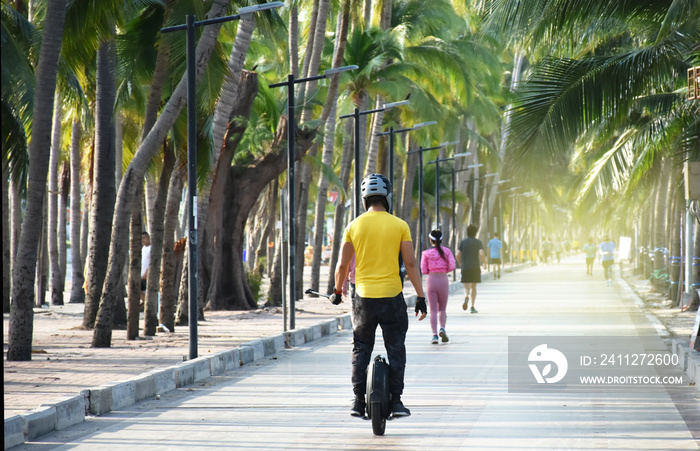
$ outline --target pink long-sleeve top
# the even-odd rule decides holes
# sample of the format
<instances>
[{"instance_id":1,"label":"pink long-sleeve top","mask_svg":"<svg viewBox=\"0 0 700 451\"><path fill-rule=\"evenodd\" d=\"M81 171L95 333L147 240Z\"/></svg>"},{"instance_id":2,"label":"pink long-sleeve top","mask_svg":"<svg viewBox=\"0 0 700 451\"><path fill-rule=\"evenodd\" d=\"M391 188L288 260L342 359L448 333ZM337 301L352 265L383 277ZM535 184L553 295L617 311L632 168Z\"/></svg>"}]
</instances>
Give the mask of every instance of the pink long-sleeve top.
<instances>
[{"instance_id":1,"label":"pink long-sleeve top","mask_svg":"<svg viewBox=\"0 0 700 451\"><path fill-rule=\"evenodd\" d=\"M422 252L421 261L421 271L423 274L436 273L445 273L455 269L455 258L449 249L443 246L442 249L447 259L446 260L441 257L438 251L435 247L426 250Z\"/></svg>"}]
</instances>

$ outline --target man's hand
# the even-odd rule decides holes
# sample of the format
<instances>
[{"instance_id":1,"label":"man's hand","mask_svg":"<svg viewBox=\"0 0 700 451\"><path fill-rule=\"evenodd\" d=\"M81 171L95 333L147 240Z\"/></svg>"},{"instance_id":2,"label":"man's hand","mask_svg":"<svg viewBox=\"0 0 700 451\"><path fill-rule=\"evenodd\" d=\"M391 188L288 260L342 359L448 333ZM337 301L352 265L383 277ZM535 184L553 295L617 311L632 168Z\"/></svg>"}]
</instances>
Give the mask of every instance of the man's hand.
<instances>
[{"instance_id":1,"label":"man's hand","mask_svg":"<svg viewBox=\"0 0 700 451\"><path fill-rule=\"evenodd\" d=\"M335 287L334 292L330 294L329 298L332 304L337 305L343 302L342 295L342 291L338 291Z\"/></svg>"},{"instance_id":2,"label":"man's hand","mask_svg":"<svg viewBox=\"0 0 700 451\"><path fill-rule=\"evenodd\" d=\"M426 317L427 313L427 308L426 301L424 297L417 297L416 303L415 306L415 316L419 316L418 315L420 311L421 315L419 318L419 321L424 319Z\"/></svg>"}]
</instances>

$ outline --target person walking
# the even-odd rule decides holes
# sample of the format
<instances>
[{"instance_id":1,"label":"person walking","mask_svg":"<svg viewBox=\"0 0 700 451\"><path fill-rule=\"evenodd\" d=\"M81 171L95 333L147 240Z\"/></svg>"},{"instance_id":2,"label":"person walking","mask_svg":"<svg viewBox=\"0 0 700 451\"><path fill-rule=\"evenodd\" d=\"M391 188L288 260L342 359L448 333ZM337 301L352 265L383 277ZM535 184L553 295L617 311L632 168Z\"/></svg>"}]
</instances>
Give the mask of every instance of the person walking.
<instances>
[{"instance_id":1,"label":"person walking","mask_svg":"<svg viewBox=\"0 0 700 451\"><path fill-rule=\"evenodd\" d=\"M432 344L438 344L438 335L443 342L449 342L449 338L445 330L447 316L446 311L449 293L449 284L448 273L453 270L456 266L455 258L449 249L441 245L443 235L440 230L432 230L429 235L430 242L433 247L422 252L420 265L422 274L427 274L427 279L426 286L432 332L433 333ZM440 325L439 334L437 327L439 320Z\"/></svg>"},{"instance_id":2,"label":"person walking","mask_svg":"<svg viewBox=\"0 0 700 451\"><path fill-rule=\"evenodd\" d=\"M471 294L471 313L479 313L475 308L475 301L477 293L477 284L481 282L481 277L480 262L486 270L487 264L483 244L476 236L478 229L477 225L471 224L467 228L467 238L461 241L457 253L457 259L461 264L461 281L464 286L465 292L465 299L462 307L465 311L469 306L470 296Z\"/></svg>"},{"instance_id":3,"label":"person walking","mask_svg":"<svg viewBox=\"0 0 700 451\"><path fill-rule=\"evenodd\" d=\"M561 264L561 255L563 251L563 244L561 240L558 236L555 236L553 245L554 249L554 253L556 256L558 265L560 262Z\"/></svg>"},{"instance_id":4,"label":"person walking","mask_svg":"<svg viewBox=\"0 0 700 451\"><path fill-rule=\"evenodd\" d=\"M593 242L593 238L589 237L586 243L583 247L583 251L585 252L586 264L587 275L592 275L593 264L595 260L597 253L597 246Z\"/></svg>"},{"instance_id":5,"label":"person walking","mask_svg":"<svg viewBox=\"0 0 700 451\"><path fill-rule=\"evenodd\" d=\"M151 250L151 246L150 237L149 233L144 231L142 234L142 238L141 279L141 285L140 283L141 293L140 298L142 307L145 300L145 294L147 286L148 269L150 264Z\"/></svg>"},{"instance_id":6,"label":"person walking","mask_svg":"<svg viewBox=\"0 0 700 451\"><path fill-rule=\"evenodd\" d=\"M498 233L493 233L492 238L488 243L487 246L489 248L490 260L490 264L495 266L494 275L494 279L500 279L501 275L501 263L502 265L501 253L503 246Z\"/></svg>"},{"instance_id":7,"label":"person walking","mask_svg":"<svg viewBox=\"0 0 700 451\"><path fill-rule=\"evenodd\" d=\"M601 258L601 262L603 267L607 286L612 286L612 266L614 263L614 253L616 249L615 243L612 241L608 235L606 235L602 244L601 242L600 249L602 254Z\"/></svg>"},{"instance_id":8,"label":"person walking","mask_svg":"<svg viewBox=\"0 0 700 451\"><path fill-rule=\"evenodd\" d=\"M329 300L336 305L342 302L342 286L347 277L353 254L356 260L355 273L355 293L352 310L353 314L352 384L355 398L350 412L352 416L364 417L366 409L365 397L366 391L367 369L374 346L377 326L381 327L390 367L389 382L392 417L410 416L410 410L403 405L400 397L403 393L406 358L405 340L408 327L407 307L403 295L399 264L399 255L403 260L407 274L417 294L415 313L421 321L427 316L427 309L422 282L411 239L409 226L406 222L390 213L392 187L388 178L381 174L374 173L365 177L361 184L361 195L366 212L353 220L345 229L338 263L334 275L335 286Z\"/></svg>"},{"instance_id":9,"label":"person walking","mask_svg":"<svg viewBox=\"0 0 700 451\"><path fill-rule=\"evenodd\" d=\"M553 245L549 238L545 237L543 240L542 244L542 248L543 258L544 265L550 264L554 264L552 262L552 257Z\"/></svg>"}]
</instances>

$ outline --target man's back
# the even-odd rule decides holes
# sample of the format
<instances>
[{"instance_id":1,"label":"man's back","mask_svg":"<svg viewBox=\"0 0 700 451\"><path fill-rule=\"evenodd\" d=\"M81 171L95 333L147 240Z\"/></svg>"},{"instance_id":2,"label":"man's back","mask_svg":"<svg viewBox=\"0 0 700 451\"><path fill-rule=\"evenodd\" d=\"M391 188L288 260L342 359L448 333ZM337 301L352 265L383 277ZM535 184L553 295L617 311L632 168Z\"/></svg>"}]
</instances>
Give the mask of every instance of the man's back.
<instances>
[{"instance_id":1,"label":"man's back","mask_svg":"<svg viewBox=\"0 0 700 451\"><path fill-rule=\"evenodd\" d=\"M386 212L380 211L368 211L352 221L345 231L344 240L352 244L355 252L356 260L355 280L357 293L363 297L373 298L394 297L403 290L399 272L398 258L400 253L402 241L411 241L409 228L406 222Z\"/></svg>"},{"instance_id":2,"label":"man's back","mask_svg":"<svg viewBox=\"0 0 700 451\"><path fill-rule=\"evenodd\" d=\"M479 254L479 250L483 249L483 243L479 239L468 237L461 242L459 246L459 250L461 254L461 260L462 269L479 269L480 265Z\"/></svg>"},{"instance_id":3,"label":"man's back","mask_svg":"<svg viewBox=\"0 0 700 451\"><path fill-rule=\"evenodd\" d=\"M501 258L501 251L502 245L501 241L497 238L494 238L489 241L488 246L490 250L490 257L493 258Z\"/></svg>"}]
</instances>

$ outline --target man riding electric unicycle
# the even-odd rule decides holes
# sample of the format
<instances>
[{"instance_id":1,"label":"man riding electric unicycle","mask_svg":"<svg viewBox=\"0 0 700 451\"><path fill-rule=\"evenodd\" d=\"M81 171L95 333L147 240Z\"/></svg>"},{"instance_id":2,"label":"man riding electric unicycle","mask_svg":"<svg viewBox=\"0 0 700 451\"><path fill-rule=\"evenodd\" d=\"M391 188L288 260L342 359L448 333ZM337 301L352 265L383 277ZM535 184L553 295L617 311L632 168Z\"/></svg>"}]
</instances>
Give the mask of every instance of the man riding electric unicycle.
<instances>
[{"instance_id":1,"label":"man riding electric unicycle","mask_svg":"<svg viewBox=\"0 0 700 451\"><path fill-rule=\"evenodd\" d=\"M366 212L353 220L347 227L344 234L340 258L335 273L335 288L330 297L332 303L337 304L342 301L341 287L346 278L352 257L356 256L355 291L352 308L354 320L352 362L352 382L355 398L350 415L364 418L369 409L367 405L367 374L375 342L376 326L381 327L389 364L388 388L390 395L388 416L396 418L410 415L410 410L403 405L401 398L403 392L406 357L405 339L408 327L407 306L404 299L398 261L401 254L409 278L418 295L414 313L422 320L426 317L427 310L421 278L413 247L408 223L389 213L392 197L392 185L384 175L375 173L365 177L361 185L361 194Z\"/></svg>"}]
</instances>

